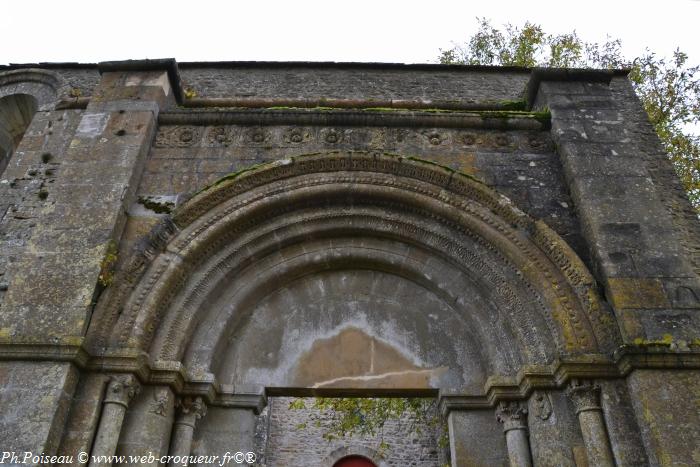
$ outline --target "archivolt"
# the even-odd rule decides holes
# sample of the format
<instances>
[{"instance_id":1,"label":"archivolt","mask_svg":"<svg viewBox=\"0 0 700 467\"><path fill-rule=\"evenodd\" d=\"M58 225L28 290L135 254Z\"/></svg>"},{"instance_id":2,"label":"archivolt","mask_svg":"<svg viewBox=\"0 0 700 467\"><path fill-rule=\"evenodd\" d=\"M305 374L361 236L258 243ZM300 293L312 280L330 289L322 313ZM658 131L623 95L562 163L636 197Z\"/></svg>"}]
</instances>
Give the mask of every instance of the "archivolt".
<instances>
[{"instance_id":1,"label":"archivolt","mask_svg":"<svg viewBox=\"0 0 700 467\"><path fill-rule=\"evenodd\" d=\"M103 297L89 334L94 350L143 349L155 359L175 361L183 359L199 323L207 320L204 303L224 279L229 283L253 264L302 241L359 236L382 238L417 246L429 254L442 258L494 291L489 296L517 337L521 323L514 318L518 312L525 313L523 319L543 324L534 338L523 335L516 338L521 353L536 356L547 352L546 359L556 358L543 342L555 341L559 354L605 352L616 346L617 336L609 327L591 275L565 242L542 222L534 221L513 206L510 201L472 178L428 162L379 153L340 152L295 157L234 174L201 191L175 213L172 226L153 235L160 240L162 251L153 248L136 257L115 288ZM382 266L408 278L418 273L404 265ZM222 331L216 339L224 339L227 333ZM288 281L299 273L290 271ZM333 267L323 264L306 268Z\"/></svg>"},{"instance_id":2,"label":"archivolt","mask_svg":"<svg viewBox=\"0 0 700 467\"><path fill-rule=\"evenodd\" d=\"M52 110L55 105L58 98L67 96L69 92L68 86L63 81L58 74L47 70L30 68L23 68L4 72L0 72L0 98L18 93L30 95L36 100L39 111L47 111ZM20 84L21 88L17 89Z\"/></svg>"}]
</instances>

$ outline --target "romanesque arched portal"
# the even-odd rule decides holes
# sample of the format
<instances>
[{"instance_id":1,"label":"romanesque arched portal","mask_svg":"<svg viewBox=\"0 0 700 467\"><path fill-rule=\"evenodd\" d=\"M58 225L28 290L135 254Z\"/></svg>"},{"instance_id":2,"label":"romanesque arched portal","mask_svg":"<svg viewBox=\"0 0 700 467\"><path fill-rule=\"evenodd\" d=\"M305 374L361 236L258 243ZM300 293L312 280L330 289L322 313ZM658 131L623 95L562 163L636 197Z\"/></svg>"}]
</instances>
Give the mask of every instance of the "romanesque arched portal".
<instances>
[{"instance_id":1,"label":"romanesque arched portal","mask_svg":"<svg viewBox=\"0 0 700 467\"><path fill-rule=\"evenodd\" d=\"M144 267L142 257L135 258L131 277L105 299L89 335L93 349L111 360L138 350L148 355L161 380L180 380L185 392L207 397L214 407L249 393L288 394L409 394L437 392L472 397L489 404L488 382L507 381L515 392L524 391L517 379L529 368L548 368L558 359L599 353L615 344L617 338L603 325L607 313L601 306L590 275L569 247L543 223L533 221L505 198L468 176L424 161L388 154L360 152L335 152L289 158L230 175L197 194L176 212L161 251ZM210 413L201 426L208 434L222 428ZM209 450L224 449L209 438L198 436Z\"/></svg>"},{"instance_id":2,"label":"romanesque arched portal","mask_svg":"<svg viewBox=\"0 0 700 467\"><path fill-rule=\"evenodd\" d=\"M698 432L694 403L698 363L700 233L696 218L623 71L553 70L384 64L226 63L177 64L173 59L78 64L14 65L0 68L0 148L13 154L0 178L0 442L8 451L73 456L72 465L144 464L174 464L193 455L190 465L253 463L249 453L268 465L330 465L347 456L361 456L382 467L437 464L437 443L432 434L420 439L395 429L390 454L364 439L327 444L315 425L299 431L289 397L433 397L446 421L452 467L479 465L634 465L692 462ZM309 444L315 447L311 457L300 458ZM108 456L135 456L125 462Z\"/></svg>"}]
</instances>

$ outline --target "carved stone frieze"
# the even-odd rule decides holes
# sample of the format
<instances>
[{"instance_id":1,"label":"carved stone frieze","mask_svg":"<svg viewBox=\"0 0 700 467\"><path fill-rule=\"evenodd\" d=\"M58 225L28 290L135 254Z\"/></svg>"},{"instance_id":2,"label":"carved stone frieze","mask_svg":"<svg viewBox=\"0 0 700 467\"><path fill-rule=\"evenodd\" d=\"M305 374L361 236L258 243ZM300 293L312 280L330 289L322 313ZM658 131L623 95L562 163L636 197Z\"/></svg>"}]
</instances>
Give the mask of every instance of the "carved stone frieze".
<instances>
[{"instance_id":1,"label":"carved stone frieze","mask_svg":"<svg viewBox=\"0 0 700 467\"><path fill-rule=\"evenodd\" d=\"M155 145L157 147L191 147L200 145L203 129L203 127L195 126L164 126L160 127L156 136Z\"/></svg>"},{"instance_id":2,"label":"carved stone frieze","mask_svg":"<svg viewBox=\"0 0 700 467\"><path fill-rule=\"evenodd\" d=\"M212 127L208 127L206 135L206 142L207 146L214 147L227 147L233 144L235 137L235 133L231 127L221 126L216 126Z\"/></svg>"},{"instance_id":3,"label":"carved stone frieze","mask_svg":"<svg viewBox=\"0 0 700 467\"><path fill-rule=\"evenodd\" d=\"M517 134L501 131L455 130L447 128L414 129L410 128L362 127L349 129L342 127L282 126L278 131L275 127L261 126L214 125L208 126L186 125L161 125L156 136L155 147L257 147L261 145L269 146L290 147L318 144L322 146L337 146L351 141L355 144L378 149L397 148L404 144L411 147L420 146L432 149L451 150L455 145L474 149L499 150L509 152L516 150L538 153L551 152L553 148L550 137L544 132L524 132Z\"/></svg>"}]
</instances>

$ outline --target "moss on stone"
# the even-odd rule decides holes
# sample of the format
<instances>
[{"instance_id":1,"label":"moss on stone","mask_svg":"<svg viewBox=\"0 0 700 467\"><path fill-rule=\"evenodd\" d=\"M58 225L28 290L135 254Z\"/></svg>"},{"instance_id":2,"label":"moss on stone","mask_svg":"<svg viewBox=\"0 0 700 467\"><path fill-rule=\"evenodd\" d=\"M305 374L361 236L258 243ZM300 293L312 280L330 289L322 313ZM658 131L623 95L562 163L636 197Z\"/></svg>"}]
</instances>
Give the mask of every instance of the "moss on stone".
<instances>
[{"instance_id":1,"label":"moss on stone","mask_svg":"<svg viewBox=\"0 0 700 467\"><path fill-rule=\"evenodd\" d=\"M170 214L174 208L174 204L171 202L160 202L148 197L139 196L138 203L142 205L148 209L156 213L161 214Z\"/></svg>"},{"instance_id":2,"label":"moss on stone","mask_svg":"<svg viewBox=\"0 0 700 467\"><path fill-rule=\"evenodd\" d=\"M118 257L118 252L116 243L111 239L106 246L105 254L100 264L100 273L98 277L98 283L104 287L110 286L114 279L114 271Z\"/></svg>"},{"instance_id":3,"label":"moss on stone","mask_svg":"<svg viewBox=\"0 0 700 467\"><path fill-rule=\"evenodd\" d=\"M520 111L525 111L527 108L527 103L525 99L518 100L501 100L497 104L505 110Z\"/></svg>"}]
</instances>

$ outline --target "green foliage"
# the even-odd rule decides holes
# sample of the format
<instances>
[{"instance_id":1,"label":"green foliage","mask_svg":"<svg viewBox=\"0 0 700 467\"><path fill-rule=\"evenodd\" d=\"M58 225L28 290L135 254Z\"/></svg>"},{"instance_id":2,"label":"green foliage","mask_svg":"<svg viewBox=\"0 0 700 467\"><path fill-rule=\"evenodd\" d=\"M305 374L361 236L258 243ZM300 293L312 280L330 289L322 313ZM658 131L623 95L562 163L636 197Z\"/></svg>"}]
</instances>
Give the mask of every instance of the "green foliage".
<instances>
[{"instance_id":1,"label":"green foliage","mask_svg":"<svg viewBox=\"0 0 700 467\"><path fill-rule=\"evenodd\" d=\"M648 53L636 59L629 77L635 85L635 89L670 158L674 165L691 201L697 209L700 205L700 137L687 131L688 126L700 124L700 66L688 67L688 55L676 49L672 59L657 58L654 53Z\"/></svg>"},{"instance_id":2,"label":"green foliage","mask_svg":"<svg viewBox=\"0 0 700 467\"><path fill-rule=\"evenodd\" d=\"M495 65L530 67L539 66L575 68L630 68L629 78L666 150L694 207L700 210L700 137L688 130L691 126L700 124L700 66L688 66L688 56L679 50L675 51L672 59L659 58L654 53L647 50L643 55L632 60L626 59L621 52L621 41L610 39L603 43L589 43L580 39L576 33L553 35L544 33L540 26L527 22L521 27L506 25L502 30L493 27L488 19L480 18L477 32L464 44L440 51L439 62L445 64Z\"/></svg>"},{"instance_id":3,"label":"green foliage","mask_svg":"<svg viewBox=\"0 0 700 467\"><path fill-rule=\"evenodd\" d=\"M374 437L380 434L379 449L380 453L387 450L388 446L381 436L386 422L393 420L408 424L407 431L421 434L425 429L436 433L440 425L440 419L437 413L435 399L429 398L313 398L310 406L306 407L308 400L297 398L290 403L289 408L298 410L308 408L313 410L311 417L315 426L321 426L322 420L331 420L323 425L325 430L322 436L328 441L349 436L369 436ZM308 424L304 423L299 425L300 429L306 428ZM444 444L442 437L439 443Z\"/></svg>"}]
</instances>

